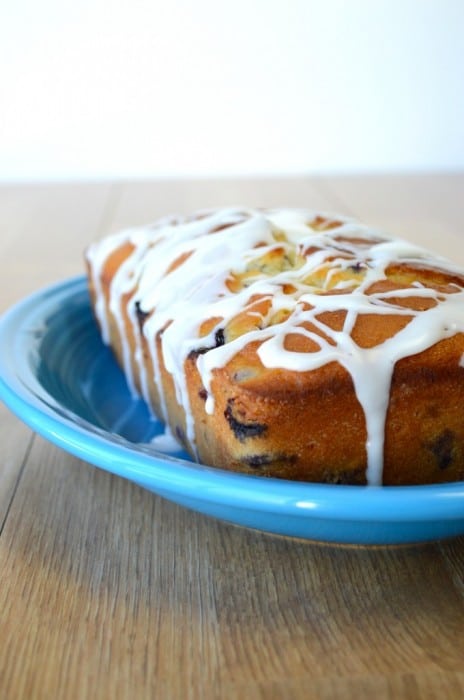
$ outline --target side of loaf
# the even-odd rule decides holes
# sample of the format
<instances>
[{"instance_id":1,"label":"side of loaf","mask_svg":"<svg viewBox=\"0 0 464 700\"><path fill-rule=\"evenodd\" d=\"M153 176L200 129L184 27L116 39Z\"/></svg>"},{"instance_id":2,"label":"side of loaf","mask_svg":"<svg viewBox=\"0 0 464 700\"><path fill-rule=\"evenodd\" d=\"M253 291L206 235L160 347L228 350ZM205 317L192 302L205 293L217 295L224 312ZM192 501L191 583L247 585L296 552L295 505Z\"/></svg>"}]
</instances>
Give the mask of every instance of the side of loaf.
<instances>
[{"instance_id":1,"label":"side of loaf","mask_svg":"<svg viewBox=\"0 0 464 700\"><path fill-rule=\"evenodd\" d=\"M195 459L207 464L234 471L298 480L341 484L400 485L462 480L464 474L464 272L451 263L405 241L389 237L355 221L302 210L229 209L201 212L191 217L166 219L146 227L126 230L95 243L85 252L92 305L104 342L111 346L133 392L140 393Z\"/></svg>"}]
</instances>

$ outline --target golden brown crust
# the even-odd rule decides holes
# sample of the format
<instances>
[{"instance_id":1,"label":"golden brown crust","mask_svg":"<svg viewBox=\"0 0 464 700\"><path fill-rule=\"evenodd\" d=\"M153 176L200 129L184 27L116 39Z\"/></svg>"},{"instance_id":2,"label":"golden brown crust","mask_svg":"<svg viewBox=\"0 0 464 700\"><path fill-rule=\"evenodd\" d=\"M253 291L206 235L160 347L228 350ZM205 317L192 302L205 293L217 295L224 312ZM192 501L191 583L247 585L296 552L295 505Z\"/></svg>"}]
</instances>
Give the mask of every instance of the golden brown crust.
<instances>
[{"instance_id":1,"label":"golden brown crust","mask_svg":"<svg viewBox=\"0 0 464 700\"><path fill-rule=\"evenodd\" d=\"M265 384L260 376L258 362L249 346L240 357L236 357L225 369L216 371L212 386L217 406L213 416L208 416L202 408L202 385L193 360L185 364L194 415L198 417L197 436L199 450L204 462L243 472L306 481L351 484L366 484L366 431L363 411L356 397L350 375L336 363L305 373L280 370L266 370ZM464 479L464 423L462 416L464 393L459 358L464 352L464 338L461 334L438 344L427 351L400 361L394 372L386 426L383 483L389 485L437 483Z\"/></svg>"}]
</instances>

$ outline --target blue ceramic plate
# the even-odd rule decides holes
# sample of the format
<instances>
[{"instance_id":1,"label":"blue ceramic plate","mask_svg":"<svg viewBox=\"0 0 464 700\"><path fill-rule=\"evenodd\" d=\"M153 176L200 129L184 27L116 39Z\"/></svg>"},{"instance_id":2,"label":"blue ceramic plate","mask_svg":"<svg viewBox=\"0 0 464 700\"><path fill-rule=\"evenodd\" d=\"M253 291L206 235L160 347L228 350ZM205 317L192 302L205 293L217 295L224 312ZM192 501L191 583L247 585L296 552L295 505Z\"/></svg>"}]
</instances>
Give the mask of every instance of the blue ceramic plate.
<instances>
[{"instance_id":1,"label":"blue ceramic plate","mask_svg":"<svg viewBox=\"0 0 464 700\"><path fill-rule=\"evenodd\" d=\"M40 291L12 308L0 321L0 398L26 423L49 440L73 454L93 464L132 481L177 503L232 523L277 534L317 541L359 544L396 544L429 540L464 534L464 483L414 487L367 487L309 484L230 473L220 469L196 464L182 451L173 456L154 449L149 441L164 428L152 418L143 402L132 399L122 374L109 351L102 343L92 317L85 278L79 277Z\"/></svg>"}]
</instances>

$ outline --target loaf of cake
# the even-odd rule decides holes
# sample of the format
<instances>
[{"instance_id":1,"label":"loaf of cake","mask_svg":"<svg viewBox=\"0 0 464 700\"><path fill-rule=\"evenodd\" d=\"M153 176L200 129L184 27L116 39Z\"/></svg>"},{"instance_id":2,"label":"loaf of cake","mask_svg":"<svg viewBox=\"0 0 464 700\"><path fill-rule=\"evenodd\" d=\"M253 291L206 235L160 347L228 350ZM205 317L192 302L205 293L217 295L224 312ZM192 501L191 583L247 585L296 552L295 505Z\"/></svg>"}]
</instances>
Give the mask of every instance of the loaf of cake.
<instances>
[{"instance_id":1,"label":"loaf of cake","mask_svg":"<svg viewBox=\"0 0 464 700\"><path fill-rule=\"evenodd\" d=\"M405 241L390 237L354 220L302 210L259 210L231 208L158 221L150 226L125 230L92 245L86 255L91 302L104 342L111 346L133 392L140 393L196 461L222 469L294 480L340 484L401 485L463 480L464 476L464 272L449 262Z\"/></svg>"}]
</instances>

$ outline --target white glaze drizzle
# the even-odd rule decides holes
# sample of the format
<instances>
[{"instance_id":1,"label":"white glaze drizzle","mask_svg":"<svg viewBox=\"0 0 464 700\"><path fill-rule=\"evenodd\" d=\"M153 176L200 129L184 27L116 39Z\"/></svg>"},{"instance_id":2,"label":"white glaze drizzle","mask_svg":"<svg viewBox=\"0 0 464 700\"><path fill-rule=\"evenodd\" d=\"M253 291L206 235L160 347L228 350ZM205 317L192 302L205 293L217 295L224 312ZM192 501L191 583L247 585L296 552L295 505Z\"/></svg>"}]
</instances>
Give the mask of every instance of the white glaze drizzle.
<instances>
[{"instance_id":1,"label":"white glaze drizzle","mask_svg":"<svg viewBox=\"0 0 464 700\"><path fill-rule=\"evenodd\" d=\"M105 300L103 294L101 272L103 266L110 254L121 245L128 240L128 232L122 231L93 244L87 249L86 253L90 268L90 272L95 292L96 303L95 304L95 312L99 323L103 341L107 344L110 342L109 326L105 308Z\"/></svg>"},{"instance_id":2,"label":"white glaze drizzle","mask_svg":"<svg viewBox=\"0 0 464 700\"><path fill-rule=\"evenodd\" d=\"M168 425L166 424L163 432L153 437L150 442L153 448L164 453L174 454L182 450L182 446L180 444L173 435Z\"/></svg>"},{"instance_id":3,"label":"white glaze drizzle","mask_svg":"<svg viewBox=\"0 0 464 700\"><path fill-rule=\"evenodd\" d=\"M207 395L205 410L210 414L214 409L214 401L210 388L215 369L222 367L250 342L259 341L258 356L265 367L308 372L335 360L351 375L357 398L364 411L367 433L367 482L373 486L382 483L385 423L393 371L397 361L427 349L443 339L464 331L464 292L462 286L454 285L452 293L440 292L417 283L403 289L365 294L372 284L385 279L387 266L398 262L438 269L462 278L463 273L445 259L433 257L424 249L399 239L391 239L359 223L337 216L338 225L329 230L315 231L309 225L318 213L302 210L224 210L202 213L199 218L164 220L153 226L126 231L93 245L88 254L97 300L96 312L105 342L109 340L108 321L101 292L101 272L108 255L124 242L130 242L134 248L113 277L110 292L110 309L119 330L126 376L132 389L134 384L121 307L122 295L133 292L126 309L138 339L136 305L148 315L142 328L154 362L154 378L161 395L162 418L167 418L155 338L162 330L162 353L164 365L173 378L177 400L185 408L187 440L195 451L195 434L184 370L185 360L192 350L211 346L209 352L198 355L197 364ZM362 348L355 343L351 334L359 314L404 314L410 321L397 334L372 348ZM225 328L257 296L268 299L269 309L264 317L252 310L263 327L251 330L219 347L214 347L216 330ZM239 279L261 256L275 249L282 249L290 258L299 253L299 263L270 276L256 272L241 289L232 293L226 283L232 271ZM288 333L304 335L316 343L319 349L314 352L299 353L285 349L284 342ZM346 311L343 329L336 332L317 318L324 311ZM434 303L423 311L415 311L394 301L411 297L429 299ZM148 385L139 342L135 355L141 379L143 396L148 400ZM355 265L362 273L359 280L337 279L336 274ZM200 324L211 318L221 319L206 337L199 337ZM281 323L271 323L272 316L283 309L291 314ZM300 325L307 322L319 329L331 342ZM294 293L284 293L283 284L295 287ZM321 272L322 287L314 281Z\"/></svg>"}]
</instances>

